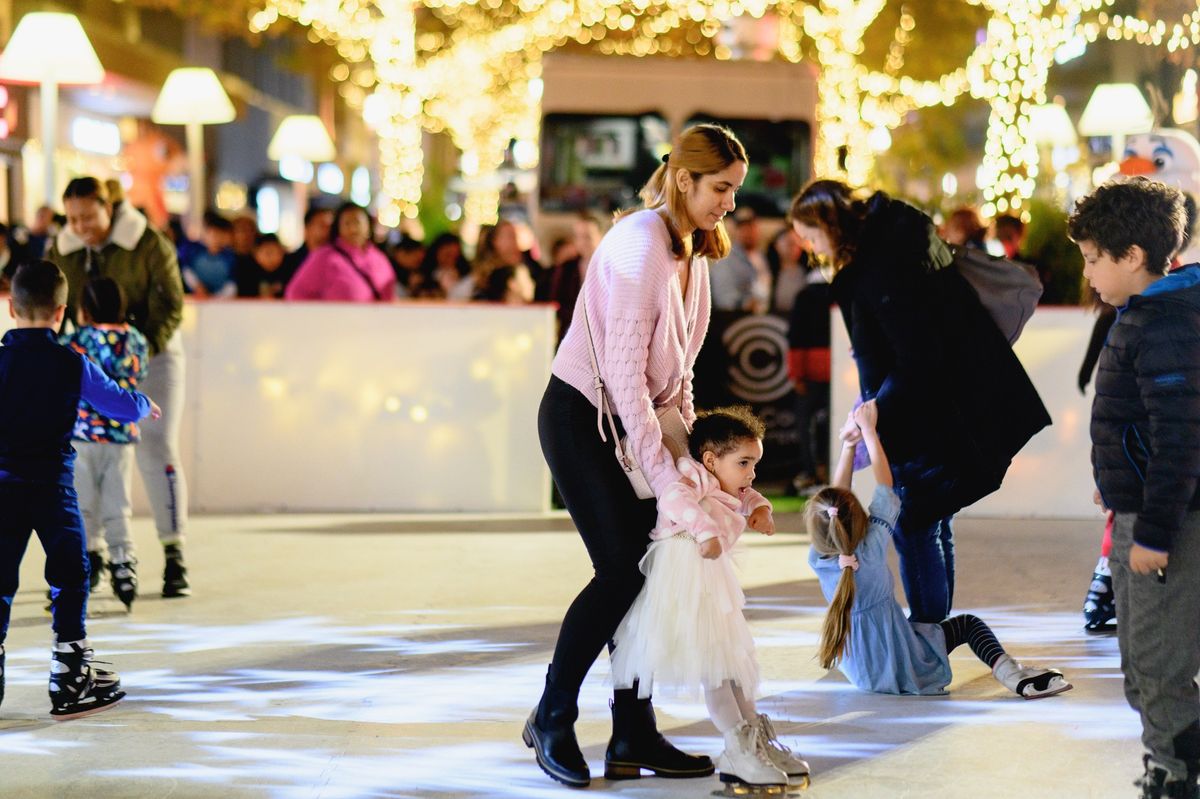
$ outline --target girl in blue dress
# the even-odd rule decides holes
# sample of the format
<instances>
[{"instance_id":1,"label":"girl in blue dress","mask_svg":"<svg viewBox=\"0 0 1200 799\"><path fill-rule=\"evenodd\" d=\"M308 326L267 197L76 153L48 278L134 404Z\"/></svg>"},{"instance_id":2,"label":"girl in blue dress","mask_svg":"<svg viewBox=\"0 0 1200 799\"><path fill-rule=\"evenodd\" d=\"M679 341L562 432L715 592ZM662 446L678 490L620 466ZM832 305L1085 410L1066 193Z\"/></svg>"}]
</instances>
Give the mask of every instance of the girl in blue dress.
<instances>
[{"instance_id":1,"label":"girl in blue dress","mask_svg":"<svg viewBox=\"0 0 1200 799\"><path fill-rule=\"evenodd\" d=\"M948 653L964 643L991 669L996 680L1028 700L1050 696L1073 688L1057 670L1023 666L1006 654L989 627L976 617L965 613L934 624L907 620L894 595L893 579L886 557L887 545L900 511L900 500L893 488L892 475L875 427L879 415L873 400L854 410L840 434L844 444L833 478L833 484L817 493L805 507L805 523L812 540L809 561L830 604L821 635L819 659L823 668L838 666L848 679L862 691L897 694L943 694L952 677ZM861 440L868 450L877 487L867 510L850 490L855 446Z\"/></svg>"}]
</instances>

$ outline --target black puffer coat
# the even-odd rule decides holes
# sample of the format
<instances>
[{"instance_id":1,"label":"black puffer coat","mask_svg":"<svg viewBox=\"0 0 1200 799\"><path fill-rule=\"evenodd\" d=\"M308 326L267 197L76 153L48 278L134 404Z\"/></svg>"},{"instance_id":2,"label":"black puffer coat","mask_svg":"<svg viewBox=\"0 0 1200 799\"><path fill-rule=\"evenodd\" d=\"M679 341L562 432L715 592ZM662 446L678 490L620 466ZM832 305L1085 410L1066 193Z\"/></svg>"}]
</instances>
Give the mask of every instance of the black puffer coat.
<instances>
[{"instance_id":1,"label":"black puffer coat","mask_svg":"<svg viewBox=\"0 0 1200 799\"><path fill-rule=\"evenodd\" d=\"M1200 266L1190 266L1161 279L1119 311L1099 361L1091 426L1093 471L1106 506L1115 511L1138 513L1132 535L1137 544L1168 553L1187 511L1200 508Z\"/></svg>"},{"instance_id":2,"label":"black puffer coat","mask_svg":"<svg viewBox=\"0 0 1200 799\"><path fill-rule=\"evenodd\" d=\"M919 524L947 516L998 489L1013 457L1035 433L1050 424L1050 417L1018 359L969 284L951 265L951 253L936 235L931 219L915 208L878 193L871 198L853 259L836 276L831 287L849 332L864 396L878 401L880 438L892 464L907 519Z\"/></svg>"}]
</instances>

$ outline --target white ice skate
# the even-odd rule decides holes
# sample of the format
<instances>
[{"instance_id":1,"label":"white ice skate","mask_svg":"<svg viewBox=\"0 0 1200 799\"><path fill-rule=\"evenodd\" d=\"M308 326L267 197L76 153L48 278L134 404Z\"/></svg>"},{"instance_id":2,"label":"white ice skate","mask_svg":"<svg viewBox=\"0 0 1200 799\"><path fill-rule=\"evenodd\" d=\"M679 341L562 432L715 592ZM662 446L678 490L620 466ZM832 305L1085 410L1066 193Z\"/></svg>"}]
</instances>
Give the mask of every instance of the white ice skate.
<instances>
[{"instance_id":1,"label":"white ice skate","mask_svg":"<svg viewBox=\"0 0 1200 799\"><path fill-rule=\"evenodd\" d=\"M765 714L758 714L757 719L758 734L766 745L767 753L773 765L785 774L790 788L808 788L810 780L809 763L798 757L785 745L779 741L769 717Z\"/></svg>"},{"instance_id":2,"label":"white ice skate","mask_svg":"<svg viewBox=\"0 0 1200 799\"><path fill-rule=\"evenodd\" d=\"M1048 697L1072 689L1073 685L1065 680L1061 672L1056 670L1024 666L1005 654L996 663L993 668L993 676L1002 684L1025 699L1036 699Z\"/></svg>"},{"instance_id":3,"label":"white ice skate","mask_svg":"<svg viewBox=\"0 0 1200 799\"><path fill-rule=\"evenodd\" d=\"M768 752L770 748L758 727L744 721L725 733L725 749L718 760L717 765L725 796L781 796L786 792L788 785L787 774L774 765Z\"/></svg>"}]
</instances>

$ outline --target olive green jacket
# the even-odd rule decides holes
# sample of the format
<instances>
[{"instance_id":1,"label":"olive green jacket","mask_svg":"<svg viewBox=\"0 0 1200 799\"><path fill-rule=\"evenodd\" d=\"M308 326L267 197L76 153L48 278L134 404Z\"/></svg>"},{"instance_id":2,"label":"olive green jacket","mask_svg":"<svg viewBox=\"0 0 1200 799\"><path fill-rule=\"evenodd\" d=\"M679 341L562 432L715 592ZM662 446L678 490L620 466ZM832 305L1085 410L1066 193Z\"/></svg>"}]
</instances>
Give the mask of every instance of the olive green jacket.
<instances>
[{"instance_id":1,"label":"olive green jacket","mask_svg":"<svg viewBox=\"0 0 1200 799\"><path fill-rule=\"evenodd\" d=\"M114 213L109 239L98 250L91 249L66 226L56 237L46 257L60 267L66 275L69 286L67 318L74 322L83 286L90 277L110 277L122 287L127 303L127 321L146 335L152 356L162 351L182 320L183 302L183 287L175 249L168 239L149 224L144 215L126 203L122 203Z\"/></svg>"}]
</instances>

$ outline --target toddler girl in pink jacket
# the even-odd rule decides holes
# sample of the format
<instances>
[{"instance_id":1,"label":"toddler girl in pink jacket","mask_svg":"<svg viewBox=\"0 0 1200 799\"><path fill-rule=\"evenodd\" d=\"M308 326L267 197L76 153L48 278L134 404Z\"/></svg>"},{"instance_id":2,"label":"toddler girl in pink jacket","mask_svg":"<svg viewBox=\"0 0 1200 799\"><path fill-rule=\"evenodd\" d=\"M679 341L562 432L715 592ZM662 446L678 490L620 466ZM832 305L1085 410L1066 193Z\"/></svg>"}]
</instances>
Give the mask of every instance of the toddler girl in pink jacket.
<instances>
[{"instance_id":1,"label":"toddler girl in pink jacket","mask_svg":"<svg viewBox=\"0 0 1200 799\"><path fill-rule=\"evenodd\" d=\"M809 766L779 742L766 715L757 713L754 701L759 675L753 640L742 610L745 602L729 553L746 526L768 535L775 533L770 503L752 487L756 466L763 454L764 425L746 408L723 408L699 414L689 438L689 455L677 459L680 476L658 499L658 521L651 534L652 542L640 565L647 581L615 633L612 666L614 684L619 688L637 685L642 696L665 690L685 691L703 688L711 719L725 737L725 751L718 763L722 781L752 785L807 784Z\"/></svg>"}]
</instances>

